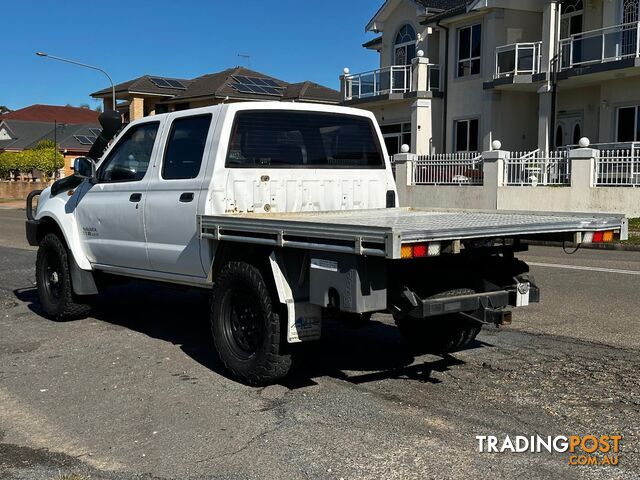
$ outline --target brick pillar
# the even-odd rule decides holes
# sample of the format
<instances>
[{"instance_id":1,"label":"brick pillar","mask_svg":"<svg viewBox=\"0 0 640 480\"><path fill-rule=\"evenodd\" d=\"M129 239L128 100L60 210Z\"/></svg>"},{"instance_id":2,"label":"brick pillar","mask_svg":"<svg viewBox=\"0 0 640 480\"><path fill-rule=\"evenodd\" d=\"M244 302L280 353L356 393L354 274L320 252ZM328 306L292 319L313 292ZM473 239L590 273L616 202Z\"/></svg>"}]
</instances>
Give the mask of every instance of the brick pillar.
<instances>
[{"instance_id":1,"label":"brick pillar","mask_svg":"<svg viewBox=\"0 0 640 480\"><path fill-rule=\"evenodd\" d=\"M132 97L129 107L130 121L133 121L144 117L144 99L139 97Z\"/></svg>"}]
</instances>

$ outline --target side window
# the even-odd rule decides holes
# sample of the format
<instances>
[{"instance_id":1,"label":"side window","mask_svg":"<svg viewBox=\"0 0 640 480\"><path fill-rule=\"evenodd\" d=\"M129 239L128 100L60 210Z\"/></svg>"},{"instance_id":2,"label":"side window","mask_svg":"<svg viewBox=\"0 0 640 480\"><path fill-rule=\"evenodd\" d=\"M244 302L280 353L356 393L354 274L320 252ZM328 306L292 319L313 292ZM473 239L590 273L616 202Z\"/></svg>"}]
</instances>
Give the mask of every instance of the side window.
<instances>
[{"instance_id":1,"label":"side window","mask_svg":"<svg viewBox=\"0 0 640 480\"><path fill-rule=\"evenodd\" d=\"M480 73L481 45L481 25L477 24L469 27L462 28L458 30L458 35L457 76L461 77L478 74Z\"/></svg>"},{"instance_id":2,"label":"side window","mask_svg":"<svg viewBox=\"0 0 640 480\"><path fill-rule=\"evenodd\" d=\"M210 125L212 116L208 114L198 116L179 118L173 122L166 149L162 170L162 179L188 179L197 177L200 171L206 140Z\"/></svg>"},{"instance_id":3,"label":"side window","mask_svg":"<svg viewBox=\"0 0 640 480\"><path fill-rule=\"evenodd\" d=\"M142 180L148 168L159 126L158 122L146 123L131 128L126 132L124 137L119 141L100 167L98 174L98 180L101 182L126 182Z\"/></svg>"},{"instance_id":4,"label":"side window","mask_svg":"<svg viewBox=\"0 0 640 480\"><path fill-rule=\"evenodd\" d=\"M479 130L478 119L471 119L467 120L458 120L454 122L455 144L455 152L477 152L479 145Z\"/></svg>"}]
</instances>

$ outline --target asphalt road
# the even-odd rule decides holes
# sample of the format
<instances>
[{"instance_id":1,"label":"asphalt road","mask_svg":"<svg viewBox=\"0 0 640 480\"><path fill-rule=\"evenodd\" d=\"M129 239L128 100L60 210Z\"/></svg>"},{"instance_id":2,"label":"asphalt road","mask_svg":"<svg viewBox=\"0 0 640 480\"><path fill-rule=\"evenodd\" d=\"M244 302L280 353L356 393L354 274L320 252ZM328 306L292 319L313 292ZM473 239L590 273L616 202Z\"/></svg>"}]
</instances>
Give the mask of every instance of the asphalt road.
<instances>
[{"instance_id":1,"label":"asphalt road","mask_svg":"<svg viewBox=\"0 0 640 480\"><path fill-rule=\"evenodd\" d=\"M206 303L200 296L134 283L115 288L100 301L93 318L60 324L43 318L33 286L35 252L26 248L23 239L23 212L0 209L0 479L51 479L74 473L92 479L162 478L259 479L594 478L640 478L640 395L640 253L584 250L568 257L561 249L539 247L521 256L534 264L531 269L543 291L542 303L514 311L514 325L504 329L486 328L472 348L445 358L427 355L413 358L387 315L376 316L371 325L357 330L329 323L324 340L308 351L290 382L265 388L249 388L227 378L212 356L206 321ZM569 466L566 453L478 453L475 435L562 435L568 434L623 434L619 466Z\"/></svg>"}]
</instances>

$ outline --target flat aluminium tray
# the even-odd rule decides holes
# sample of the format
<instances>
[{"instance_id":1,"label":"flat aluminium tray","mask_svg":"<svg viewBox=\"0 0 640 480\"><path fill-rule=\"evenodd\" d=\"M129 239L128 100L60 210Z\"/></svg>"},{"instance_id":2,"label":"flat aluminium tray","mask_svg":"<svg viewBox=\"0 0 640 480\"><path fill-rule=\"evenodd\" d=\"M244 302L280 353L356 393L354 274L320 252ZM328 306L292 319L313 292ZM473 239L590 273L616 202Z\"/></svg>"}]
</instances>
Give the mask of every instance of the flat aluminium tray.
<instances>
[{"instance_id":1,"label":"flat aluminium tray","mask_svg":"<svg viewBox=\"0 0 640 480\"><path fill-rule=\"evenodd\" d=\"M623 215L616 215L534 212L447 210L404 208L319 212L205 215L199 216L201 238L254 243L287 247L337 251L399 259L401 243L445 241L502 237L519 237L524 238L546 234L575 233L609 230L620 230L622 239L626 237L627 231L626 220Z\"/></svg>"}]
</instances>

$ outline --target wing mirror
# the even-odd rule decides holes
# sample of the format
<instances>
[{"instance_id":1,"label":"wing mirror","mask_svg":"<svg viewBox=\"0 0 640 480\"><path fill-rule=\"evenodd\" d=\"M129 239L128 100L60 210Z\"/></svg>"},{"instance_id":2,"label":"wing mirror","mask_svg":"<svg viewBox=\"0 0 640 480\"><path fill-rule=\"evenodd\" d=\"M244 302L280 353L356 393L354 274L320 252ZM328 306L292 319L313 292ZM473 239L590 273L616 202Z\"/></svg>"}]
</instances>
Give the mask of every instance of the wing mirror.
<instances>
[{"instance_id":1,"label":"wing mirror","mask_svg":"<svg viewBox=\"0 0 640 480\"><path fill-rule=\"evenodd\" d=\"M74 176L84 179L94 179L96 176L96 165L90 158L86 157L79 157L75 158L73 166L74 172Z\"/></svg>"}]
</instances>

